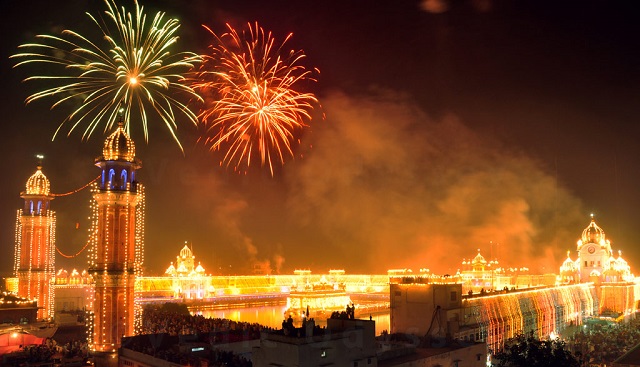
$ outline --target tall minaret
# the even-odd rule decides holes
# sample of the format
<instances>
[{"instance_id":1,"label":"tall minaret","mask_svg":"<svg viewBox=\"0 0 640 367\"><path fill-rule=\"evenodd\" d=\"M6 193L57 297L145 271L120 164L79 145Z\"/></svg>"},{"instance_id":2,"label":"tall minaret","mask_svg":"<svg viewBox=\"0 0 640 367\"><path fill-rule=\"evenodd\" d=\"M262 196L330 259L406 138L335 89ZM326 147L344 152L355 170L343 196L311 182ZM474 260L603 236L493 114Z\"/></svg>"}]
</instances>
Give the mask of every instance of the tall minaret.
<instances>
[{"instance_id":1,"label":"tall minaret","mask_svg":"<svg viewBox=\"0 0 640 367\"><path fill-rule=\"evenodd\" d=\"M94 320L91 344L95 352L115 353L120 346L122 337L134 335L140 323L140 308L136 305L135 278L141 275L141 268L143 259L144 197L143 187L136 182L136 170L141 167L141 163L135 156L135 146L125 131L120 121L117 128L105 141L102 155L96 159L96 164L101 170L101 176L93 193L94 205L94 228L89 263L89 271L93 276L95 284L95 297L93 302Z\"/></svg>"},{"instance_id":2,"label":"tall minaret","mask_svg":"<svg viewBox=\"0 0 640 367\"><path fill-rule=\"evenodd\" d=\"M14 271L18 281L18 295L31 299L37 299L38 311L37 315L38 319L49 319L53 317L54 309L54 291L51 283L55 275L54 265L55 261L54 253L55 249L55 212L50 210L50 201L54 198L50 193L50 182L42 172L40 163L35 173L27 180L26 190L20 194L24 201L24 207L18 211L17 217L15 255Z\"/></svg>"}]
</instances>

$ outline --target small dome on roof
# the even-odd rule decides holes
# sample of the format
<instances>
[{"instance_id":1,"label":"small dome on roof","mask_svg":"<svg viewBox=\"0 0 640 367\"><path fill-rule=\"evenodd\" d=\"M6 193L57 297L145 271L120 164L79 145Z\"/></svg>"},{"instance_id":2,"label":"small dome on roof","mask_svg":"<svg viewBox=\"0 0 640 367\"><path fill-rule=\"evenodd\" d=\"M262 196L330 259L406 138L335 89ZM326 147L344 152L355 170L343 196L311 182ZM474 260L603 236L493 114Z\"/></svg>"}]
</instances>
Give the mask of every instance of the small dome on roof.
<instances>
[{"instance_id":1,"label":"small dome on roof","mask_svg":"<svg viewBox=\"0 0 640 367\"><path fill-rule=\"evenodd\" d=\"M105 160L113 161L114 160L122 160L130 162L135 162L135 145L126 132L122 123L118 123L118 127L105 141L103 152L103 156Z\"/></svg>"},{"instance_id":2,"label":"small dome on roof","mask_svg":"<svg viewBox=\"0 0 640 367\"><path fill-rule=\"evenodd\" d=\"M195 270L196 273L204 273L205 271L205 269L200 265L202 264L198 264L198 265Z\"/></svg>"},{"instance_id":3,"label":"small dome on roof","mask_svg":"<svg viewBox=\"0 0 640 367\"><path fill-rule=\"evenodd\" d=\"M567 258L563 263L560 268L560 272L563 273L573 273L577 271L578 271L578 265L571 258L569 252L567 254Z\"/></svg>"},{"instance_id":4,"label":"small dome on roof","mask_svg":"<svg viewBox=\"0 0 640 367\"><path fill-rule=\"evenodd\" d=\"M616 262L617 262L621 265L626 265L624 266L628 265L627 261L623 259L621 255L622 251L619 251L619 255L617 259L616 258Z\"/></svg>"},{"instance_id":5,"label":"small dome on roof","mask_svg":"<svg viewBox=\"0 0 640 367\"><path fill-rule=\"evenodd\" d=\"M25 195L37 195L48 196L50 193L50 183L46 176L41 171L42 167L37 165L37 170L27 181Z\"/></svg>"},{"instance_id":6,"label":"small dome on roof","mask_svg":"<svg viewBox=\"0 0 640 367\"><path fill-rule=\"evenodd\" d=\"M175 267L174 266L172 261L171 264L167 269L165 272L165 274L175 275L176 271Z\"/></svg>"}]
</instances>

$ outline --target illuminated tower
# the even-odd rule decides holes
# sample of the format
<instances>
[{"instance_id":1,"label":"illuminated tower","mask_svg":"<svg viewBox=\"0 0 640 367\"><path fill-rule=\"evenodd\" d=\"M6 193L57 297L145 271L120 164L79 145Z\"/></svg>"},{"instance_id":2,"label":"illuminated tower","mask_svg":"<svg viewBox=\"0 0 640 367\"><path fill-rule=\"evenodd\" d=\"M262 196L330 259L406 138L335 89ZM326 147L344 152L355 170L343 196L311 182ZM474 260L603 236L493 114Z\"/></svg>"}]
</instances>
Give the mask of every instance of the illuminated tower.
<instances>
[{"instance_id":1,"label":"illuminated tower","mask_svg":"<svg viewBox=\"0 0 640 367\"><path fill-rule=\"evenodd\" d=\"M141 163L135 156L135 146L120 122L115 132L106 139L102 156L96 159L96 164L101 170L101 175L93 192L94 225L89 263L89 270L94 278L95 286L95 297L93 301L94 320L93 324L92 347L97 352L115 353L120 345L122 337L134 335L140 328L140 309L136 302L135 279L140 276L143 257L144 207L144 188L136 180L136 170L141 167Z\"/></svg>"},{"instance_id":2,"label":"illuminated tower","mask_svg":"<svg viewBox=\"0 0 640 367\"><path fill-rule=\"evenodd\" d=\"M54 265L55 261L54 255L55 245L55 212L50 210L50 201L54 198L50 193L50 183L41 170L42 166L38 165L36 172L27 180L26 190L20 194L24 201L24 207L18 211L17 217L14 272L18 280L18 295L31 299L37 299L38 311L37 315L38 319L49 319L53 317L54 307L54 292L51 283L55 275Z\"/></svg>"}]
</instances>

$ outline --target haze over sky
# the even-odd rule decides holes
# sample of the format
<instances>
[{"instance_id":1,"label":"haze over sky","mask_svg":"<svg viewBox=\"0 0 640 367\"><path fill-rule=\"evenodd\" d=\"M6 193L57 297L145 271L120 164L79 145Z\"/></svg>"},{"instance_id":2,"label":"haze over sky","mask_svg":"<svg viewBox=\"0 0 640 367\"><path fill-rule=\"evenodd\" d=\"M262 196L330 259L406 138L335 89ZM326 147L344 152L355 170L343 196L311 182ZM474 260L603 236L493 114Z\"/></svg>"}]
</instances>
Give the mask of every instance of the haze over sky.
<instances>
[{"instance_id":1,"label":"haze over sky","mask_svg":"<svg viewBox=\"0 0 640 367\"><path fill-rule=\"evenodd\" d=\"M218 166L219 157L196 143L199 130L180 120L178 133L185 150L184 155L159 123L145 144L141 129L131 132L143 165L138 177L147 189L146 274L162 274L187 240L209 274L246 274L254 261L269 261L276 272L289 273L299 267L321 272L339 268L351 273L383 273L392 268L429 268L438 273L455 273L463 258L474 257L479 248L488 259L492 252L506 266L527 266L537 272L557 272L569 249L573 251L591 213L637 274L640 263L640 154L638 118L640 114L640 25L633 2L526 0L330 1L326 2L266 1L150 0L141 2L149 13L161 10L181 20L180 41L175 50L204 53L211 40L201 23L223 32L226 21L238 29L255 20L279 40L294 32L288 48L303 49L307 56L305 66L319 68L318 82L310 86L322 104L302 136L297 158L278 168L273 178L266 169L254 169L242 177ZM36 165L35 154L45 154L44 170L55 194L72 191L99 175L92 161L101 154L104 135L101 131L83 142L80 132L50 140L69 109L48 110L52 100L25 106L24 100L37 86L21 82L28 74L8 60L20 44L33 41L34 35L68 28L83 33L95 29L84 12L96 14L104 10L102 1L4 0L1 5L0 65L2 128L0 198L0 272L11 273L14 247L15 211L23 205L19 195ZM85 191L53 200L52 207L57 213L57 245L63 253L74 254L86 243L89 225L89 193ZM56 267L86 267L85 254L72 260L56 257ZM117 1L131 10L133 1Z\"/></svg>"}]
</instances>

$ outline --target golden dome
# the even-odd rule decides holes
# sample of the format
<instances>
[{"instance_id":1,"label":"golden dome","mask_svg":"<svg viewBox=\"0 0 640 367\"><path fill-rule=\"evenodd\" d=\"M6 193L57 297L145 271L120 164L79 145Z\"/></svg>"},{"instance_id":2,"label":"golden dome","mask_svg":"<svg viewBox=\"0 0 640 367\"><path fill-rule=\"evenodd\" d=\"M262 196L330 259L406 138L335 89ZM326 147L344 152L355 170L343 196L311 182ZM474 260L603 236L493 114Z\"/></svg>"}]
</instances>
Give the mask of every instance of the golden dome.
<instances>
[{"instance_id":1,"label":"golden dome","mask_svg":"<svg viewBox=\"0 0 640 367\"><path fill-rule=\"evenodd\" d=\"M41 171L42 167L38 166L36 172L27 180L26 187L25 195L35 195L48 196L50 193L50 183L46 176Z\"/></svg>"},{"instance_id":2,"label":"golden dome","mask_svg":"<svg viewBox=\"0 0 640 367\"><path fill-rule=\"evenodd\" d=\"M134 162L135 158L135 145L124 129L122 124L119 123L118 127L105 141L103 152L103 158L109 161L118 160L122 160L130 162Z\"/></svg>"},{"instance_id":3,"label":"golden dome","mask_svg":"<svg viewBox=\"0 0 640 367\"><path fill-rule=\"evenodd\" d=\"M600 244L605 244L605 234L603 230L598 226L596 224L594 219L592 219L588 227L584 229L581 240L583 244L591 243Z\"/></svg>"},{"instance_id":4,"label":"golden dome","mask_svg":"<svg viewBox=\"0 0 640 367\"><path fill-rule=\"evenodd\" d=\"M480 250L478 250L478 254L476 256L472 261L472 264L475 265L483 265L487 263L487 262L484 257L480 254Z\"/></svg>"},{"instance_id":5,"label":"golden dome","mask_svg":"<svg viewBox=\"0 0 640 367\"><path fill-rule=\"evenodd\" d=\"M180 252L180 257L182 257L184 259L190 258L194 257L190 248L189 248L186 244Z\"/></svg>"}]
</instances>

